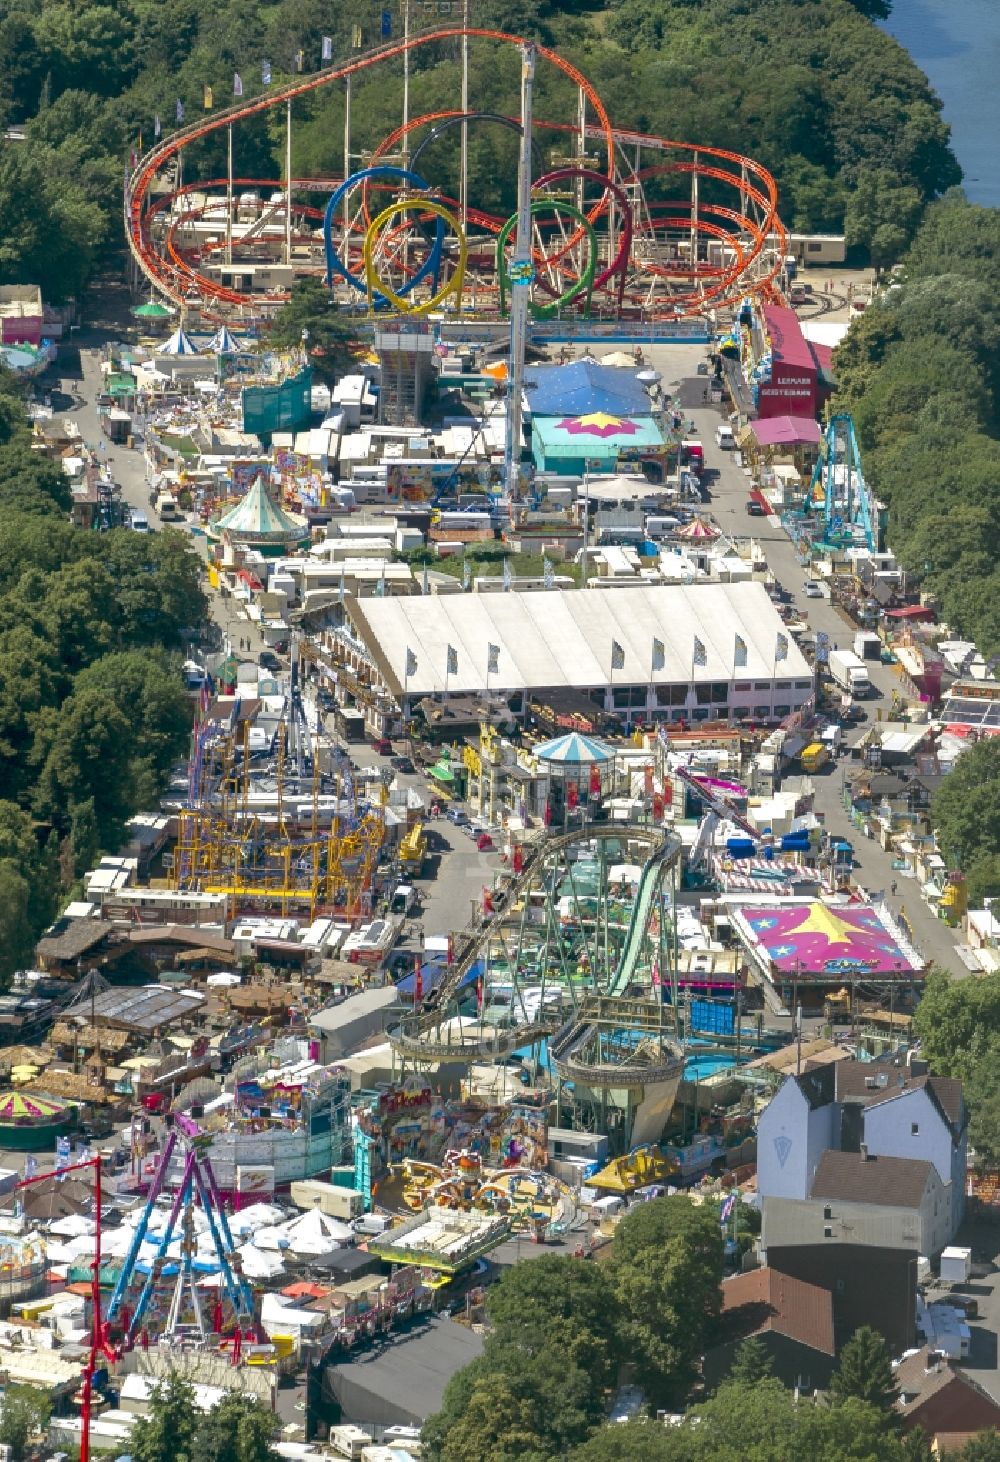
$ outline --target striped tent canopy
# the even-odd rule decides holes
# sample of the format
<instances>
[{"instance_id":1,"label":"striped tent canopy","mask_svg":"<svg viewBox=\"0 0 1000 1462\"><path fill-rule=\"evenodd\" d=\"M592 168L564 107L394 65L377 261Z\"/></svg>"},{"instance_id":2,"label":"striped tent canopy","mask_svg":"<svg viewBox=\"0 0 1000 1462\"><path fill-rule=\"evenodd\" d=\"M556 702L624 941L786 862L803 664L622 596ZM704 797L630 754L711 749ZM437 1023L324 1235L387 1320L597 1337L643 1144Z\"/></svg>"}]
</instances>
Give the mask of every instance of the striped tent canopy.
<instances>
[{"instance_id":1,"label":"striped tent canopy","mask_svg":"<svg viewBox=\"0 0 1000 1462\"><path fill-rule=\"evenodd\" d=\"M242 348L240 342L232 335L227 326L222 325L208 343L207 350L219 355L230 355L237 354Z\"/></svg>"},{"instance_id":2,"label":"striped tent canopy","mask_svg":"<svg viewBox=\"0 0 1000 1462\"><path fill-rule=\"evenodd\" d=\"M594 738L573 732L539 744L534 749L534 755L544 761L566 765L597 764L613 760L615 754L613 749L604 743Z\"/></svg>"},{"instance_id":3,"label":"striped tent canopy","mask_svg":"<svg viewBox=\"0 0 1000 1462\"><path fill-rule=\"evenodd\" d=\"M156 353L160 355L182 356L199 354L198 349L187 334L179 326L168 339L158 348Z\"/></svg>"},{"instance_id":4,"label":"striped tent canopy","mask_svg":"<svg viewBox=\"0 0 1000 1462\"><path fill-rule=\"evenodd\" d=\"M308 526L302 519L288 513L273 501L265 486L262 474L258 477L239 503L214 524L214 531L248 543L275 544L298 542L309 536Z\"/></svg>"},{"instance_id":5,"label":"striped tent canopy","mask_svg":"<svg viewBox=\"0 0 1000 1462\"><path fill-rule=\"evenodd\" d=\"M719 536L719 530L713 525L696 516L690 523L675 531L674 537L694 541L705 541L714 539Z\"/></svg>"},{"instance_id":6,"label":"striped tent canopy","mask_svg":"<svg viewBox=\"0 0 1000 1462\"><path fill-rule=\"evenodd\" d=\"M51 1122L65 1115L67 1109L63 1103L46 1097L11 1091L0 1095L0 1122Z\"/></svg>"}]
</instances>

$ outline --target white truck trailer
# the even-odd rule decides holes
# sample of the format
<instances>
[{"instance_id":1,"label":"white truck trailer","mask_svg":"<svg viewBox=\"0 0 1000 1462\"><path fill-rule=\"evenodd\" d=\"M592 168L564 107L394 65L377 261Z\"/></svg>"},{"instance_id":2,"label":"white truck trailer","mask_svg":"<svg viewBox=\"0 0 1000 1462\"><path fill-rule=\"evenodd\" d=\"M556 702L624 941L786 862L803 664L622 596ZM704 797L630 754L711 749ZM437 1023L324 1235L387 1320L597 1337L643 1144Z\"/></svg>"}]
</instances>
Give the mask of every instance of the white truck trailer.
<instances>
[{"instance_id":1,"label":"white truck trailer","mask_svg":"<svg viewBox=\"0 0 1000 1462\"><path fill-rule=\"evenodd\" d=\"M852 651L835 649L829 652L828 661L829 672L835 683L844 691L855 697L862 698L872 694L873 688L865 661Z\"/></svg>"}]
</instances>

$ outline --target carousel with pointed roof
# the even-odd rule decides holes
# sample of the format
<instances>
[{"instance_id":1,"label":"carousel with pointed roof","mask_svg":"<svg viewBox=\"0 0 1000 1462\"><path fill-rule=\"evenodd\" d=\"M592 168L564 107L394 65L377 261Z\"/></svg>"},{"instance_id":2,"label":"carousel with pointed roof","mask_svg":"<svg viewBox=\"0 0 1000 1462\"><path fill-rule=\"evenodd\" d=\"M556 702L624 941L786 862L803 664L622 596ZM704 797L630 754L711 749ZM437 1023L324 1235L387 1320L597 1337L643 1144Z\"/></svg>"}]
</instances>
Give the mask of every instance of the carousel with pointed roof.
<instances>
[{"instance_id":1,"label":"carousel with pointed roof","mask_svg":"<svg viewBox=\"0 0 1000 1462\"><path fill-rule=\"evenodd\" d=\"M209 538L226 546L235 553L257 553L265 557L279 557L310 541L310 529L305 519L288 512L276 502L267 489L263 475L259 474L241 500L220 517L210 522L207 529Z\"/></svg>"}]
</instances>

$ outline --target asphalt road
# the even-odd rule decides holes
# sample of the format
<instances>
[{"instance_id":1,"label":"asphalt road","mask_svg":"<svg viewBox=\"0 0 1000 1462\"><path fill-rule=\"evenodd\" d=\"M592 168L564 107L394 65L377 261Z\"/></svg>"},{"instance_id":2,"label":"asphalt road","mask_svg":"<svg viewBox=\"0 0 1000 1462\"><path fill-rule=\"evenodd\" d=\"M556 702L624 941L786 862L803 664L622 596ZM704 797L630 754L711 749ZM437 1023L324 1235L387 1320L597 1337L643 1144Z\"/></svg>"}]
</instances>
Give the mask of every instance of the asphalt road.
<instances>
[{"instance_id":1,"label":"asphalt road","mask_svg":"<svg viewBox=\"0 0 1000 1462\"><path fill-rule=\"evenodd\" d=\"M715 446L715 429L726 416L721 408L700 403L704 379L689 380L686 391L678 376L678 347L672 347L662 365L653 349L654 364L663 371L665 390L680 385L680 399L693 398L697 404L685 408L704 446L706 466L719 474L712 480L710 511L724 532L738 538L754 537L761 543L773 575L792 595L800 617L808 622L812 630L826 632L832 645L849 648L856 626L828 599L806 598L801 587L810 574L798 563L794 547L775 517L753 518L745 513L748 477L734 462L733 455ZM813 776L814 807L828 828L853 844L856 854L857 880L868 892L883 893L895 911L903 910L921 954L960 977L970 973L957 955L955 934L936 917L921 897L916 882L892 868L892 858L873 840L868 840L851 822L841 797L846 759ZM871 718L877 706L886 717L893 690L899 686L892 667L869 661L869 672L880 698L866 703ZM687 369L692 376L702 352L690 347ZM894 881L899 887L896 897L889 892ZM785 785L795 785L796 779L787 777Z\"/></svg>"}]
</instances>

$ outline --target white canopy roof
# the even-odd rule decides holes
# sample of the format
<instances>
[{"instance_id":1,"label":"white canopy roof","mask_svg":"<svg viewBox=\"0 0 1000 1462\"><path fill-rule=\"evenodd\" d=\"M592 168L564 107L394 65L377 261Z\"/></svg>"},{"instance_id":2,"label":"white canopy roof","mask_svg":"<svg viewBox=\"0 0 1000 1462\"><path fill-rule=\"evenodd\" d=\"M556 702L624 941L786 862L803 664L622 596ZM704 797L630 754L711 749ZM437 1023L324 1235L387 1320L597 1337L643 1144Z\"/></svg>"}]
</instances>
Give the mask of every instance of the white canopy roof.
<instances>
[{"instance_id":1,"label":"white canopy roof","mask_svg":"<svg viewBox=\"0 0 1000 1462\"><path fill-rule=\"evenodd\" d=\"M489 645L499 648L497 669L487 676L493 691L564 687L589 688L616 684L705 682L810 678L810 668L784 627L762 583L746 582L641 587L600 592L575 590L364 598L348 602L348 610L361 638L395 694L402 692L408 651L416 658L406 684L411 695L444 692L449 646L456 652L457 664L446 677L450 692L480 691L486 686ZM624 651L624 664L611 665L613 644ZM704 663L697 663L696 640L704 649ZM778 643L785 648L784 658L776 662ZM654 640L664 649L654 657ZM746 647L737 654L737 638Z\"/></svg>"}]
</instances>

